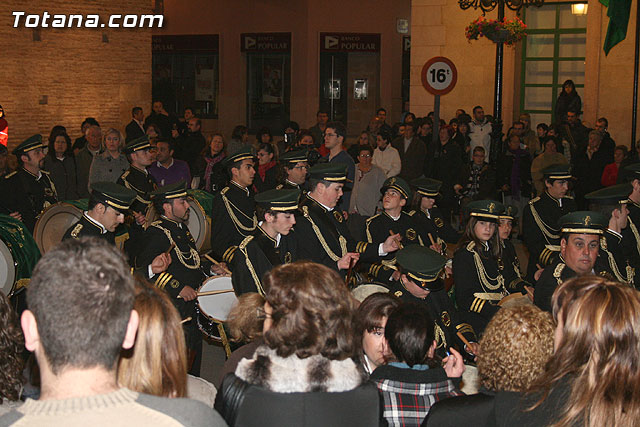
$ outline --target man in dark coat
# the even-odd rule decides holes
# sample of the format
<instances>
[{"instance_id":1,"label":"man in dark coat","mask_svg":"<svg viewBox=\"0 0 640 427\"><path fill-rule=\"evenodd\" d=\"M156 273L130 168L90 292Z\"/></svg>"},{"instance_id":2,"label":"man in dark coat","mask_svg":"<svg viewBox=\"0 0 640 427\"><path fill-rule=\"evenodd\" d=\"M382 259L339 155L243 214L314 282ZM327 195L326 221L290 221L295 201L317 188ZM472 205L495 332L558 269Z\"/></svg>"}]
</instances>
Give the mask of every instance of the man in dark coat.
<instances>
[{"instance_id":1,"label":"man in dark coat","mask_svg":"<svg viewBox=\"0 0 640 427\"><path fill-rule=\"evenodd\" d=\"M398 150L401 160L401 169L400 176L407 181L417 178L423 175L423 170L426 157L426 148L424 143L419 137L415 135L416 123L406 123L404 129L404 135L398 137L392 141L392 147Z\"/></svg>"},{"instance_id":2,"label":"man in dark coat","mask_svg":"<svg viewBox=\"0 0 640 427\"><path fill-rule=\"evenodd\" d=\"M126 135L126 142L139 138L145 135L144 120L144 115L142 107L134 107L132 110L132 118L131 122L127 125L125 129Z\"/></svg>"},{"instance_id":3,"label":"man in dark coat","mask_svg":"<svg viewBox=\"0 0 640 427\"><path fill-rule=\"evenodd\" d=\"M206 145L206 141L201 131L201 120L194 117L189 120L188 125L188 130L183 137L177 139L175 146L175 153L174 157L187 162L190 169L191 176L197 176L197 160Z\"/></svg>"},{"instance_id":4,"label":"man in dark coat","mask_svg":"<svg viewBox=\"0 0 640 427\"><path fill-rule=\"evenodd\" d=\"M161 136L169 138L173 136L171 131L175 129L177 134L177 120L167 112L164 108L162 101L155 100L152 105L152 112L146 119L144 125L146 129L151 124L155 125L160 129Z\"/></svg>"},{"instance_id":5,"label":"man in dark coat","mask_svg":"<svg viewBox=\"0 0 640 427\"><path fill-rule=\"evenodd\" d=\"M588 146L576 154L575 161L574 175L577 179L575 190L578 208L583 209L587 208L584 198L585 194L602 188L601 179L604 169L608 164L613 162L613 153L601 148L602 134L598 131L591 131L588 135Z\"/></svg>"}]
</instances>

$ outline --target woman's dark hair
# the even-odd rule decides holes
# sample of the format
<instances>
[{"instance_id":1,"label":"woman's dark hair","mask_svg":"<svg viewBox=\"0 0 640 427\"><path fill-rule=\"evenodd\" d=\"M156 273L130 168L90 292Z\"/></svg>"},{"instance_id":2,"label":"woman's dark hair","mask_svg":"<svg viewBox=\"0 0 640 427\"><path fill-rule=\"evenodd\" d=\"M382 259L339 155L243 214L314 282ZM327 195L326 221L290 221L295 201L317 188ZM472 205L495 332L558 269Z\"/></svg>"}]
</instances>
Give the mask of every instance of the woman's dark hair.
<instances>
[{"instance_id":1,"label":"woman's dark hair","mask_svg":"<svg viewBox=\"0 0 640 427\"><path fill-rule=\"evenodd\" d=\"M627 146L623 145L619 145L615 147L614 152L619 150L623 152L623 157L626 157L628 153L628 149Z\"/></svg>"},{"instance_id":2,"label":"woman's dark hair","mask_svg":"<svg viewBox=\"0 0 640 427\"><path fill-rule=\"evenodd\" d=\"M275 154L275 152L273 144L269 143L261 143L259 146L258 151L263 150L264 150L269 154Z\"/></svg>"},{"instance_id":3,"label":"woman's dark hair","mask_svg":"<svg viewBox=\"0 0 640 427\"><path fill-rule=\"evenodd\" d=\"M242 125L239 125L235 126L232 132L231 138L235 140L241 140L243 135L247 133L248 133L248 129L246 126Z\"/></svg>"},{"instance_id":4,"label":"woman's dark hair","mask_svg":"<svg viewBox=\"0 0 640 427\"><path fill-rule=\"evenodd\" d=\"M346 287L342 278L335 271L317 263L299 261L276 267L266 274L263 281L264 288L268 289L265 298L272 309L271 317L272 325L264 334L264 342L281 357L287 357L293 354L300 358L305 358L319 354L331 360L342 360L356 357L358 348L354 341L353 330L355 315L356 301Z\"/></svg>"},{"instance_id":5,"label":"woman's dark hair","mask_svg":"<svg viewBox=\"0 0 640 427\"><path fill-rule=\"evenodd\" d=\"M390 313L385 328L385 337L395 357L399 362L403 362L411 367L418 364L427 364L430 366L435 366L435 360L428 355L430 349L435 339L435 325L433 320L423 306L413 302L402 304Z\"/></svg>"},{"instance_id":6,"label":"woman's dark hair","mask_svg":"<svg viewBox=\"0 0 640 427\"><path fill-rule=\"evenodd\" d=\"M536 126L537 129L542 129L546 132L544 133L548 132L549 128L549 126L548 125L544 123L541 123Z\"/></svg>"},{"instance_id":7,"label":"woman's dark hair","mask_svg":"<svg viewBox=\"0 0 640 427\"><path fill-rule=\"evenodd\" d=\"M474 250L478 251L483 244L476 236L474 228L478 221L487 221L484 219L471 216L469 219L465 227L465 229L459 245L459 250L465 249L468 243L474 242L476 246ZM496 223L496 230L488 242L491 253L497 259L501 257L502 253L500 239Z\"/></svg>"},{"instance_id":8,"label":"woman's dark hair","mask_svg":"<svg viewBox=\"0 0 640 427\"><path fill-rule=\"evenodd\" d=\"M67 147L64 153L65 157L73 156L73 151L70 137L67 133L61 130L55 131L53 129L49 137L48 151L47 155L54 159L56 158L56 155L54 147L54 143L58 136L63 136L66 142Z\"/></svg>"},{"instance_id":9,"label":"woman's dark hair","mask_svg":"<svg viewBox=\"0 0 640 427\"><path fill-rule=\"evenodd\" d=\"M564 89L565 89L566 86L570 86L572 89L572 93L576 93L575 84L572 79L569 79L565 81L562 86L562 92L565 93Z\"/></svg>"},{"instance_id":10,"label":"woman's dark hair","mask_svg":"<svg viewBox=\"0 0 640 427\"><path fill-rule=\"evenodd\" d=\"M378 131L377 135L381 136L381 138L389 144L391 144L392 140L392 136L390 132L386 129L382 129Z\"/></svg>"},{"instance_id":11,"label":"woman's dark hair","mask_svg":"<svg viewBox=\"0 0 640 427\"><path fill-rule=\"evenodd\" d=\"M374 151L372 147L368 145L360 145L362 146L358 146L358 150L357 151L359 156L362 151L368 151L370 155L373 155L373 151Z\"/></svg>"},{"instance_id":12,"label":"woman's dark hair","mask_svg":"<svg viewBox=\"0 0 640 427\"><path fill-rule=\"evenodd\" d=\"M268 135L269 137L269 142L272 142L273 140L273 136L270 129L267 127L262 127L258 132L256 135L256 140L257 138L258 142L261 142L261 139L262 135Z\"/></svg>"},{"instance_id":13,"label":"woman's dark hair","mask_svg":"<svg viewBox=\"0 0 640 427\"><path fill-rule=\"evenodd\" d=\"M18 322L18 318L16 313L11 306L8 299L4 294L0 293L0 405L4 400L13 401L19 400L21 389L23 384L22 375L23 362L21 356L24 349L24 341L21 329Z\"/></svg>"},{"instance_id":14,"label":"woman's dark hair","mask_svg":"<svg viewBox=\"0 0 640 427\"><path fill-rule=\"evenodd\" d=\"M365 331L372 332L375 328L380 327L380 322L384 317L388 318L392 311L396 309L402 302L397 297L390 293L385 293L379 292L369 296L361 302L357 310L357 320L355 330L355 338L361 340Z\"/></svg>"}]
</instances>

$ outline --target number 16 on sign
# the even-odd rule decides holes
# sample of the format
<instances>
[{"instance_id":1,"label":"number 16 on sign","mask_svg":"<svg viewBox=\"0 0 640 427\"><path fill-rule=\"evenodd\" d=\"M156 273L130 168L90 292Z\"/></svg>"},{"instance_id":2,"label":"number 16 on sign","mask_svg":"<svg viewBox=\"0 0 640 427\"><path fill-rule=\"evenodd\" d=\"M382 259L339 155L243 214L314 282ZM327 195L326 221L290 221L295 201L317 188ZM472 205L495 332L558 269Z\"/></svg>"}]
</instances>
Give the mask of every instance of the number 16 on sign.
<instances>
[{"instance_id":1,"label":"number 16 on sign","mask_svg":"<svg viewBox=\"0 0 640 427\"><path fill-rule=\"evenodd\" d=\"M436 144L439 139L439 122L440 96L448 93L454 88L457 81L457 70L452 61L445 57L438 57L432 58L425 63L422 69L421 78L423 87L430 93L434 95L434 113L433 140Z\"/></svg>"}]
</instances>

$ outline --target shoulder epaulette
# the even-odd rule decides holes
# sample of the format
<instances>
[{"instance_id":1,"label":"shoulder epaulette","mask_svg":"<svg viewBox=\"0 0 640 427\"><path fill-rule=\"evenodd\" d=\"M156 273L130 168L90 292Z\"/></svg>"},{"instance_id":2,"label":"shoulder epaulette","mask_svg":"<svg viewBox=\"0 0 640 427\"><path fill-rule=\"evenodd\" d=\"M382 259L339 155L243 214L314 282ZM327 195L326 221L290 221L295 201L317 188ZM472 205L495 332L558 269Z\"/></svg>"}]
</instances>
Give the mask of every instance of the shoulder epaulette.
<instances>
[{"instance_id":1,"label":"shoulder epaulette","mask_svg":"<svg viewBox=\"0 0 640 427\"><path fill-rule=\"evenodd\" d=\"M41 173L48 175L50 175L50 172L49 172L45 170L40 170Z\"/></svg>"},{"instance_id":2,"label":"shoulder epaulette","mask_svg":"<svg viewBox=\"0 0 640 427\"><path fill-rule=\"evenodd\" d=\"M228 192L229 191L229 187L227 186L223 188L220 193L223 195L225 195L227 191Z\"/></svg>"},{"instance_id":3,"label":"shoulder epaulette","mask_svg":"<svg viewBox=\"0 0 640 427\"><path fill-rule=\"evenodd\" d=\"M415 210L411 210L408 214L407 212L407 215L411 216L415 215L416 211Z\"/></svg>"},{"instance_id":4,"label":"shoulder epaulette","mask_svg":"<svg viewBox=\"0 0 640 427\"><path fill-rule=\"evenodd\" d=\"M574 200L574 197L572 196L568 195L564 197L564 198L572 200Z\"/></svg>"},{"instance_id":5,"label":"shoulder epaulette","mask_svg":"<svg viewBox=\"0 0 640 427\"><path fill-rule=\"evenodd\" d=\"M279 184L274 188L278 190L279 190L283 188L284 185L283 184Z\"/></svg>"},{"instance_id":6,"label":"shoulder epaulette","mask_svg":"<svg viewBox=\"0 0 640 427\"><path fill-rule=\"evenodd\" d=\"M531 205L540 200L540 196L539 196L535 198L530 200L528 203Z\"/></svg>"},{"instance_id":7,"label":"shoulder epaulette","mask_svg":"<svg viewBox=\"0 0 640 427\"><path fill-rule=\"evenodd\" d=\"M368 224L374 219L380 216L381 214L379 213L377 214L372 216L366 219L366 223Z\"/></svg>"},{"instance_id":8,"label":"shoulder epaulette","mask_svg":"<svg viewBox=\"0 0 640 427\"><path fill-rule=\"evenodd\" d=\"M152 226L156 226L162 223L162 220L157 220L155 221L150 224Z\"/></svg>"},{"instance_id":9,"label":"shoulder epaulette","mask_svg":"<svg viewBox=\"0 0 640 427\"><path fill-rule=\"evenodd\" d=\"M18 172L16 171L14 171L6 175L5 176L4 178L7 179L13 176Z\"/></svg>"},{"instance_id":10,"label":"shoulder epaulette","mask_svg":"<svg viewBox=\"0 0 640 427\"><path fill-rule=\"evenodd\" d=\"M249 235L251 236L248 236L242 241L238 247L240 249L245 249L251 240L253 240L254 236L253 235Z\"/></svg>"},{"instance_id":11,"label":"shoulder epaulette","mask_svg":"<svg viewBox=\"0 0 640 427\"><path fill-rule=\"evenodd\" d=\"M78 238L78 236L83 227L83 225L79 223L78 223L71 232L70 234L72 238Z\"/></svg>"},{"instance_id":12,"label":"shoulder epaulette","mask_svg":"<svg viewBox=\"0 0 640 427\"><path fill-rule=\"evenodd\" d=\"M124 180L127 178L130 173L130 170L125 171L123 174L122 174L120 178Z\"/></svg>"},{"instance_id":13,"label":"shoulder epaulette","mask_svg":"<svg viewBox=\"0 0 640 427\"><path fill-rule=\"evenodd\" d=\"M472 252L474 250L475 246L475 242L473 241L472 241L467 244L466 249L470 252Z\"/></svg>"}]
</instances>

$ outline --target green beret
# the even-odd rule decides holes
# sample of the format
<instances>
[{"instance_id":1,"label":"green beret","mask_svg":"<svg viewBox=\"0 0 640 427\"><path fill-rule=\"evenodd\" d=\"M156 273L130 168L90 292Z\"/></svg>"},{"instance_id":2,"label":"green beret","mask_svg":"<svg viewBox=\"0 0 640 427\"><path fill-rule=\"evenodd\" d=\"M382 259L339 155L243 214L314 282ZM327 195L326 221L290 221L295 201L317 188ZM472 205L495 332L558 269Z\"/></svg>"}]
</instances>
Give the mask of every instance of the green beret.
<instances>
[{"instance_id":1,"label":"green beret","mask_svg":"<svg viewBox=\"0 0 640 427\"><path fill-rule=\"evenodd\" d=\"M320 180L339 183L350 182L347 178L347 165L343 163L319 163L312 167L309 172L310 178Z\"/></svg>"},{"instance_id":2,"label":"green beret","mask_svg":"<svg viewBox=\"0 0 640 427\"><path fill-rule=\"evenodd\" d=\"M152 198L174 199L182 197L187 197L186 186L186 182L183 180L181 180L178 182L161 187L154 191L150 193Z\"/></svg>"},{"instance_id":3,"label":"green beret","mask_svg":"<svg viewBox=\"0 0 640 427\"><path fill-rule=\"evenodd\" d=\"M120 212L123 212L129 209L136 197L137 193L133 190L112 182L96 182L91 184L91 196L100 202L109 206Z\"/></svg>"},{"instance_id":4,"label":"green beret","mask_svg":"<svg viewBox=\"0 0 640 427\"><path fill-rule=\"evenodd\" d=\"M42 141L42 136L39 134L35 134L24 141L15 148L12 152L13 155L19 156L35 149L40 148L44 148Z\"/></svg>"},{"instance_id":5,"label":"green beret","mask_svg":"<svg viewBox=\"0 0 640 427\"><path fill-rule=\"evenodd\" d=\"M612 205L620 203L627 203L629 194L632 192L632 186L628 183L620 184L607 187L601 189L584 195L586 199L593 203L601 205Z\"/></svg>"},{"instance_id":6,"label":"green beret","mask_svg":"<svg viewBox=\"0 0 640 427\"><path fill-rule=\"evenodd\" d=\"M385 180L381 189L381 193L383 194L390 188L394 189L399 192L405 199L409 200L412 196L412 192L410 187L408 183L402 178L398 177L392 177Z\"/></svg>"},{"instance_id":7,"label":"green beret","mask_svg":"<svg viewBox=\"0 0 640 427\"><path fill-rule=\"evenodd\" d=\"M603 214L592 211L576 211L562 216L559 220L560 227L562 233L587 234L603 234L603 232L608 226L609 221Z\"/></svg>"},{"instance_id":8,"label":"green beret","mask_svg":"<svg viewBox=\"0 0 640 427\"><path fill-rule=\"evenodd\" d=\"M505 205L504 210L504 212L498 217L501 219L508 219L515 220L518 214L518 209L516 206L512 205Z\"/></svg>"},{"instance_id":9,"label":"green beret","mask_svg":"<svg viewBox=\"0 0 640 427\"><path fill-rule=\"evenodd\" d=\"M541 171L543 175L544 179L553 180L567 180L572 178L570 167L569 165L561 164L556 164L550 166L546 168Z\"/></svg>"},{"instance_id":10,"label":"green beret","mask_svg":"<svg viewBox=\"0 0 640 427\"><path fill-rule=\"evenodd\" d=\"M434 179L422 177L423 178L418 178L411 181L411 184L417 188L416 192L421 195L431 198L434 198L439 195L439 191L442 185L442 182Z\"/></svg>"},{"instance_id":11,"label":"green beret","mask_svg":"<svg viewBox=\"0 0 640 427\"><path fill-rule=\"evenodd\" d=\"M298 203L301 192L296 189L272 189L257 194L254 199L256 204L268 210L281 211L285 212L288 211L295 211L298 207Z\"/></svg>"},{"instance_id":12,"label":"green beret","mask_svg":"<svg viewBox=\"0 0 640 427\"><path fill-rule=\"evenodd\" d=\"M470 217L475 217L480 220L487 221L497 222L500 216L504 211L504 205L499 202L491 200L480 200L478 201L474 201L469 203L466 207L468 213Z\"/></svg>"},{"instance_id":13,"label":"green beret","mask_svg":"<svg viewBox=\"0 0 640 427\"><path fill-rule=\"evenodd\" d=\"M143 136L132 140L126 144L124 151L125 153L130 154L137 151L142 150L150 149L151 147L150 141L148 135Z\"/></svg>"},{"instance_id":14,"label":"green beret","mask_svg":"<svg viewBox=\"0 0 640 427\"><path fill-rule=\"evenodd\" d=\"M308 162L307 151L305 150L296 150L294 151L289 151L280 156L281 163L285 163L294 164L301 162Z\"/></svg>"},{"instance_id":15,"label":"green beret","mask_svg":"<svg viewBox=\"0 0 640 427\"><path fill-rule=\"evenodd\" d=\"M442 281L436 282L445 266L447 258L431 249L423 246L414 244L406 246L398 251L396 257L397 264L401 267L403 272L420 286L432 290L437 290L443 287Z\"/></svg>"},{"instance_id":16,"label":"green beret","mask_svg":"<svg viewBox=\"0 0 640 427\"><path fill-rule=\"evenodd\" d=\"M226 165L230 165L234 163L249 159L255 159L256 155L254 150L252 146L245 146L228 156L224 161Z\"/></svg>"}]
</instances>

